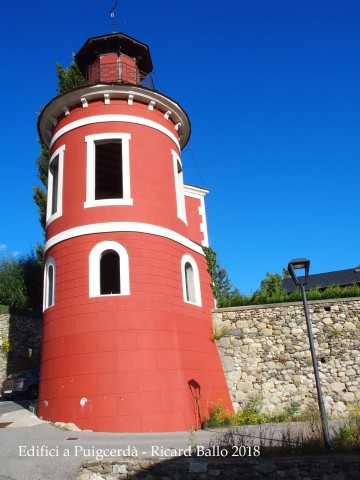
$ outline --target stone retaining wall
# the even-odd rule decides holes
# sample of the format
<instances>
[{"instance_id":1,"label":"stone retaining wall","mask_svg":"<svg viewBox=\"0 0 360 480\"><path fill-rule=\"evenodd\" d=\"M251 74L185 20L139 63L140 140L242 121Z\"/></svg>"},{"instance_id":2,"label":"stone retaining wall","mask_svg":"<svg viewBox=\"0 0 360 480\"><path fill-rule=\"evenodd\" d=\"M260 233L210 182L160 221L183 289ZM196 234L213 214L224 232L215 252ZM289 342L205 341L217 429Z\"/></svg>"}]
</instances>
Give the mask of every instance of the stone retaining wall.
<instances>
[{"instance_id":1,"label":"stone retaining wall","mask_svg":"<svg viewBox=\"0 0 360 480\"><path fill-rule=\"evenodd\" d=\"M227 332L217 342L233 404L235 411L241 409L248 400L257 397L262 399L262 411L268 413L279 413L292 406L304 411L317 404L313 370L303 306L301 302L292 303L217 309L213 311L214 332ZM328 413L336 418L347 412L348 406L360 402L359 378L360 372L360 298L318 301L309 301L309 307L325 406Z\"/></svg>"},{"instance_id":2,"label":"stone retaining wall","mask_svg":"<svg viewBox=\"0 0 360 480\"><path fill-rule=\"evenodd\" d=\"M309 480L354 480L360 477L360 465L358 456L336 454L332 455L298 457L294 456L289 457L259 458L255 459L243 458L227 458L215 457L210 459L188 458L181 457L170 460L117 459L104 461L90 461L85 463L75 480L120 480L129 478L151 480L212 480L216 479L247 480L278 480L286 479Z\"/></svg>"},{"instance_id":3,"label":"stone retaining wall","mask_svg":"<svg viewBox=\"0 0 360 480\"><path fill-rule=\"evenodd\" d=\"M42 334L42 320L38 318L33 318L16 314L8 313L0 313L0 380L6 377L6 375L16 370L26 368L31 368L39 365L40 359L41 342ZM8 340L11 345L11 351L6 355L2 348L4 340Z\"/></svg>"}]
</instances>

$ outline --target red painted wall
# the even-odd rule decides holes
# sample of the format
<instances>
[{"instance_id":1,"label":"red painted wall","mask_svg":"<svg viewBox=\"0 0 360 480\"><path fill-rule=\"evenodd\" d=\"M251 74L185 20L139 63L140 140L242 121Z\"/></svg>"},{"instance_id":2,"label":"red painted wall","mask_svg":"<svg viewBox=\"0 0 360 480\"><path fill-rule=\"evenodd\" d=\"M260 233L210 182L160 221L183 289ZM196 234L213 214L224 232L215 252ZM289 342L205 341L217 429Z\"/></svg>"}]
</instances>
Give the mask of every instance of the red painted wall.
<instances>
[{"instance_id":1,"label":"red painted wall","mask_svg":"<svg viewBox=\"0 0 360 480\"><path fill-rule=\"evenodd\" d=\"M201 246L204 239L204 233L200 230L200 226L203 220L201 215L199 213L199 207L201 207L201 203L200 199L188 196L185 196L186 211L187 215L188 233L189 238L195 242L199 243Z\"/></svg>"},{"instance_id":2,"label":"red painted wall","mask_svg":"<svg viewBox=\"0 0 360 480\"><path fill-rule=\"evenodd\" d=\"M56 281L55 304L44 311L43 350L39 399L39 414L46 420L74 422L81 428L99 431L163 431L188 430L199 426L198 407L203 418L212 402L223 401L225 407L232 408L216 345L211 341L212 327L211 310L214 306L205 257L180 243L157 235L132 232L113 232L84 235L62 241L47 250L45 259L52 255L56 264ZM166 228L190 239L196 229L196 218L190 213L191 229L177 217L174 171L171 149L179 152L173 140L164 133L149 127L128 122L111 122L81 126L62 135L52 146L51 152L65 144L62 216L52 221L47 228L47 239L75 227L110 222L139 222ZM86 196L86 135L112 132L130 133L130 165L132 206L115 206L84 208ZM130 295L89 298L89 253L95 245L104 240L119 241L128 251L130 266ZM143 104L128 105L126 101L111 99L109 106L97 100L86 107L71 108L70 115L61 117L53 133L72 122L96 115L120 114L149 119L160 124L177 137L177 133L171 121L164 118L164 114ZM197 264L200 275L202 307L184 302L181 272L181 260L184 254L192 255Z\"/></svg>"},{"instance_id":3,"label":"red painted wall","mask_svg":"<svg viewBox=\"0 0 360 480\"><path fill-rule=\"evenodd\" d=\"M130 233L111 234L111 239L119 242L127 249L130 261L130 282L131 294L127 296L88 298L88 255L94 245L110 237L105 234L90 235L60 243L47 252L56 259L57 278L56 291L56 304L45 311L42 376L39 400L39 414L50 421L70 421L85 429L113 431L159 431L186 430L197 425L195 402L190 386L195 381L199 386L199 403L203 417L211 403L222 399L227 407L231 407L216 346L211 340L212 328L210 311L213 304L205 257L191 252L200 270L202 307L186 304L183 300L180 265L182 256L189 250L170 240L151 235ZM81 398L86 398L86 402L81 406Z\"/></svg>"},{"instance_id":4,"label":"red painted wall","mask_svg":"<svg viewBox=\"0 0 360 480\"><path fill-rule=\"evenodd\" d=\"M165 134L152 128L132 123L107 122L88 125L72 130L59 138L52 147L52 152L65 143L64 169L63 216L50 224L47 231L47 238L65 230L81 225L102 222L128 221L153 224L165 227L187 236L188 232L186 224L177 217L175 183L171 150L177 150L175 143ZM134 201L134 206L119 206L99 207L84 209L84 202L86 198L86 144L84 140L86 135L111 132L131 133L130 148L130 164L131 194ZM101 102L95 102L85 109L79 108L59 123L54 133L69 123L79 120L88 116L116 114L127 115L150 119L168 128L172 133L178 134L169 120L164 119L164 115L157 111L150 112L146 105L140 104L130 106L124 101L112 101L110 105L105 105Z\"/></svg>"}]
</instances>

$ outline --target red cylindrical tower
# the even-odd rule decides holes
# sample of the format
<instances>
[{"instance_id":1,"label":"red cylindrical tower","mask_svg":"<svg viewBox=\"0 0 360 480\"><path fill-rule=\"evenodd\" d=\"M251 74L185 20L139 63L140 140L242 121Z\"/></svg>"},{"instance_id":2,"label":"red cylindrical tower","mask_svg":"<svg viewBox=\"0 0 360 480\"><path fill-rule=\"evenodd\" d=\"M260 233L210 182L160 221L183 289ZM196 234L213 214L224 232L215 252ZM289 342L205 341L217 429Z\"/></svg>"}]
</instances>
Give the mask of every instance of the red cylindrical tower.
<instances>
[{"instance_id":1,"label":"red cylindrical tower","mask_svg":"<svg viewBox=\"0 0 360 480\"><path fill-rule=\"evenodd\" d=\"M81 428L99 431L172 431L196 428L212 402L223 401L226 408L232 407L216 345L211 340L212 329L211 310L214 304L206 262L201 246L208 243L204 200L207 190L183 184L180 151L189 139L190 125L186 113L175 101L153 89L148 79L153 66L147 46L123 34L113 34L89 39L75 57L89 84L54 98L45 108L39 119L40 136L50 149L47 215L47 239L45 248L44 319L39 414L46 420L73 422Z\"/></svg>"}]
</instances>

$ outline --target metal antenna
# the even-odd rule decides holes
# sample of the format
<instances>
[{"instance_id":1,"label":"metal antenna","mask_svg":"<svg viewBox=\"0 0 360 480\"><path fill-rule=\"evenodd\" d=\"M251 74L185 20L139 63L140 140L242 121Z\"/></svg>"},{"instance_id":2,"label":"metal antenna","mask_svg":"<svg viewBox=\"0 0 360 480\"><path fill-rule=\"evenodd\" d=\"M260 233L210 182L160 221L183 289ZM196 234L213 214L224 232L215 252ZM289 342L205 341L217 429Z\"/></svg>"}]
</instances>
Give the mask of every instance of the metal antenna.
<instances>
[{"instance_id":1,"label":"metal antenna","mask_svg":"<svg viewBox=\"0 0 360 480\"><path fill-rule=\"evenodd\" d=\"M118 0L113 0L112 3L112 7L110 11L110 16L112 19L112 28L113 32L111 33L116 33L116 26L115 11L116 5L117 7Z\"/></svg>"}]
</instances>

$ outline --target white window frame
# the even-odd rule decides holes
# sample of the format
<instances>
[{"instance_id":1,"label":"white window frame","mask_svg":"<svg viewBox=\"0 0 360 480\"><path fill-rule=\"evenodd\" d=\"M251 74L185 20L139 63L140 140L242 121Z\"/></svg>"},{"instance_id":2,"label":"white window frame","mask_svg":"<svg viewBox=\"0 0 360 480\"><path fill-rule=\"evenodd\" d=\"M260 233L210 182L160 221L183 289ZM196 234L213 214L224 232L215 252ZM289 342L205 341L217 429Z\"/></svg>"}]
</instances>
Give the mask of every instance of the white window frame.
<instances>
[{"instance_id":1,"label":"white window frame","mask_svg":"<svg viewBox=\"0 0 360 480\"><path fill-rule=\"evenodd\" d=\"M43 311L55 305L56 278L56 265L54 257L48 257L45 264L44 273L44 278L43 301ZM51 266L53 270L53 282L51 295L53 303L49 304L49 270Z\"/></svg>"},{"instance_id":2,"label":"white window frame","mask_svg":"<svg viewBox=\"0 0 360 480\"><path fill-rule=\"evenodd\" d=\"M129 257L127 251L123 245L115 241L102 241L94 246L89 255L89 297L109 297L130 295L129 264ZM120 294L101 294L100 275L100 261L102 257L102 254L110 250L114 251L119 255L120 265Z\"/></svg>"},{"instance_id":3,"label":"white window frame","mask_svg":"<svg viewBox=\"0 0 360 480\"><path fill-rule=\"evenodd\" d=\"M183 296L184 302L188 303L193 305L202 306L201 293L200 280L199 271L196 262L192 256L185 254L181 260L181 272L183 292ZM190 264L193 270L194 284L195 302L192 302L187 299L187 293L186 295L187 287L186 276L185 272L185 268L186 263Z\"/></svg>"},{"instance_id":4,"label":"white window frame","mask_svg":"<svg viewBox=\"0 0 360 480\"><path fill-rule=\"evenodd\" d=\"M84 208L90 208L100 206L123 205L133 205L133 199L131 198L130 177L130 150L129 145L131 137L131 134L127 133L104 133L85 136L85 141L87 145L86 162L86 200L84 203ZM96 142L105 142L118 141L121 140L122 150L122 169L123 191L123 198L105 199L96 200L95 198L96 146Z\"/></svg>"},{"instance_id":5,"label":"white window frame","mask_svg":"<svg viewBox=\"0 0 360 480\"><path fill-rule=\"evenodd\" d=\"M172 155L173 159L173 165L175 185L176 200L177 206L177 217L185 223L187 224L186 210L185 203L185 196L183 178L183 173L182 164L179 155L173 150L171 150ZM181 170L179 173L178 166L180 166Z\"/></svg>"},{"instance_id":6,"label":"white window frame","mask_svg":"<svg viewBox=\"0 0 360 480\"><path fill-rule=\"evenodd\" d=\"M54 220L62 215L63 184L64 155L65 149L65 145L62 145L54 152L49 161L48 180L47 204L46 215L46 227ZM52 205L54 184L54 178L51 167L52 167L52 163L58 158L58 174L57 197L57 209L55 213L51 213L52 209Z\"/></svg>"}]
</instances>

